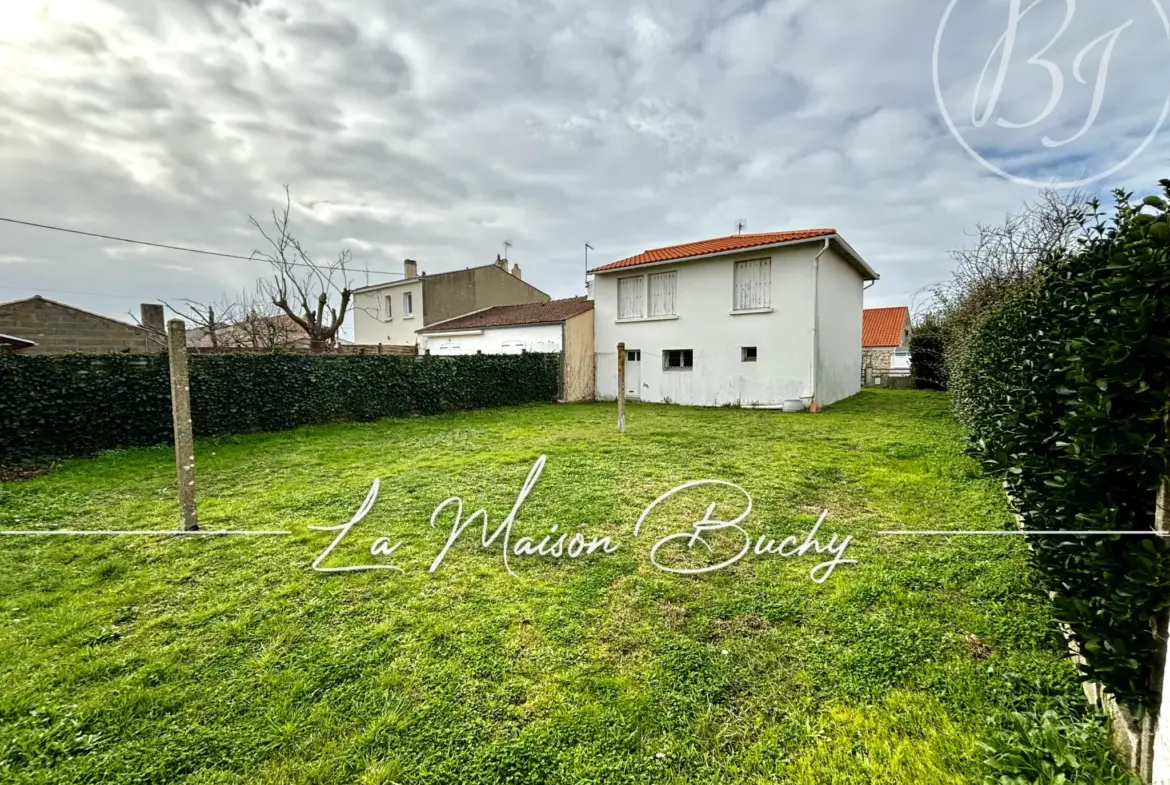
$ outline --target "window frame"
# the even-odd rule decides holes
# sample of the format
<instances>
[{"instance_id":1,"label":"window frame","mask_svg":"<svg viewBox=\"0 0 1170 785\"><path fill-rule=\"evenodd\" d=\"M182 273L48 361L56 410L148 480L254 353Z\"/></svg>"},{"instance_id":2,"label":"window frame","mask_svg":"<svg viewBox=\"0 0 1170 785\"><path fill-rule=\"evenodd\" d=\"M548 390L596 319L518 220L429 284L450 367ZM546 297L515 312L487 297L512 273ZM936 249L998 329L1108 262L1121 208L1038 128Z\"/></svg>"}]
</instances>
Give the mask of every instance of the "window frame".
<instances>
[{"instance_id":1,"label":"window frame","mask_svg":"<svg viewBox=\"0 0 1170 785\"><path fill-rule=\"evenodd\" d=\"M414 317L413 308L413 291L407 291L402 293L403 313L402 319L410 319Z\"/></svg>"},{"instance_id":2,"label":"window frame","mask_svg":"<svg viewBox=\"0 0 1170 785\"><path fill-rule=\"evenodd\" d=\"M662 352L662 371L688 371L693 370L694 364L694 349L664 349ZM671 355L677 354L679 359L679 364L675 365L671 364Z\"/></svg>"},{"instance_id":3,"label":"window frame","mask_svg":"<svg viewBox=\"0 0 1170 785\"><path fill-rule=\"evenodd\" d=\"M733 262L732 275L732 296L731 313L764 313L773 311L771 296L772 292L771 263L773 257L767 256ZM741 290L740 275L739 271L746 265L759 264L761 269L767 269L766 282L759 285L759 291L765 295L764 305L755 302L741 306L740 294Z\"/></svg>"},{"instance_id":4,"label":"window frame","mask_svg":"<svg viewBox=\"0 0 1170 785\"><path fill-rule=\"evenodd\" d=\"M741 362L747 363L749 362L753 363L758 362L758 346L741 346Z\"/></svg>"},{"instance_id":5,"label":"window frame","mask_svg":"<svg viewBox=\"0 0 1170 785\"><path fill-rule=\"evenodd\" d=\"M391 293L384 296L385 313L383 317L383 322L388 322L393 321L393 299L394 295Z\"/></svg>"},{"instance_id":6,"label":"window frame","mask_svg":"<svg viewBox=\"0 0 1170 785\"><path fill-rule=\"evenodd\" d=\"M620 277L617 280L616 294L617 298L617 319L620 321L646 319L646 277L645 273L637 275ZM622 315L622 282L633 282L636 281L638 313L631 315Z\"/></svg>"},{"instance_id":7,"label":"window frame","mask_svg":"<svg viewBox=\"0 0 1170 785\"><path fill-rule=\"evenodd\" d=\"M677 270L670 270L647 274L646 283L647 290L646 297L645 318L652 319L673 317L677 316L677 287L678 281ZM654 284L655 280L669 280L671 284L669 295L669 309L662 312L655 312Z\"/></svg>"}]
</instances>

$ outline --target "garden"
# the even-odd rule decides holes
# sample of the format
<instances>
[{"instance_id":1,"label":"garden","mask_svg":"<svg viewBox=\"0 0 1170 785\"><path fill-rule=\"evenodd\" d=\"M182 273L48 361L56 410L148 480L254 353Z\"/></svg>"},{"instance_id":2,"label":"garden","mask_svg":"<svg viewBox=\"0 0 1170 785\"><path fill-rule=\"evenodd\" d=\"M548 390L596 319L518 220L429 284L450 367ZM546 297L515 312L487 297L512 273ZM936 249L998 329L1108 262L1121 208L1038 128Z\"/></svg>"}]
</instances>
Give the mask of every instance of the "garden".
<instances>
[{"instance_id":1,"label":"garden","mask_svg":"<svg viewBox=\"0 0 1170 785\"><path fill-rule=\"evenodd\" d=\"M276 433L203 436L196 444L201 529L290 533L270 536L0 536L0 781L17 783L905 783L1056 782L1129 783L1112 755L1104 721L1090 713L1023 536L883 537L882 530L1009 530L1014 522L1000 485L964 452L964 434L943 392L869 390L818 415L630 404L625 435L617 434L612 404L533 404L369 422L310 424ZM121 449L59 463L43 476L0 484L0 530L175 530L174 450L164 446ZM729 521L744 512L747 494L752 508L740 524L756 542L796 542L851 537L845 558L821 583L809 573L828 553L781 557L764 548L711 572L669 572L722 561L728 531L705 533L711 549L674 540L651 559L654 544L701 521ZM562 559L536 547L567 534L611 544ZM510 515L512 546L482 545ZM736 485L690 485L643 513L668 491L704 478ZM467 525L436 565L458 518ZM397 569L321 570L378 565Z\"/></svg>"}]
</instances>

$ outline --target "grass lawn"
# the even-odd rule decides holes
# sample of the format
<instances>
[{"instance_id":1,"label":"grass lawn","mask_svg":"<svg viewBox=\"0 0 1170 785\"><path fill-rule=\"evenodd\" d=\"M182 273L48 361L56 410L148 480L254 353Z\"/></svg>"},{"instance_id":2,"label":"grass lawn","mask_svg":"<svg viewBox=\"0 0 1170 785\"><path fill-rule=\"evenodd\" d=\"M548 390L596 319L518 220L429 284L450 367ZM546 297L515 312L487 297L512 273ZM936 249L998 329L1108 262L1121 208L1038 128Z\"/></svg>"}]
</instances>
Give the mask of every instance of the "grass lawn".
<instances>
[{"instance_id":1,"label":"grass lawn","mask_svg":"<svg viewBox=\"0 0 1170 785\"><path fill-rule=\"evenodd\" d=\"M1081 693L1042 596L1033 586L1020 538L878 538L878 529L1002 528L1010 520L1000 492L961 451L960 433L941 395L912 391L868 391L817 416L632 404L625 436L615 433L613 405L536 406L205 440L197 444L201 528L291 529L287 537L0 537L0 782L24 783L961 783L982 781L980 741L1015 708ZM0 529L174 528L177 524L172 452L147 448L65 463L46 476L0 485ZM830 511L817 536L852 535L847 558L822 585L809 580L809 570L826 557L747 556L724 570L690 577L660 571L647 558L653 542L698 520L712 501L743 509L733 489L698 487L664 501L635 539L633 526L650 501L684 481L709 478L735 482L751 494L754 507L743 528L776 539L807 532L823 508ZM481 550L477 522L468 528L433 574L426 571L451 532L452 508L430 528L431 511L448 496L462 496L465 516L482 506L496 529L541 453L548 463L517 516L511 539L566 531L613 538L617 552L558 559L513 555L506 573L500 543ZM322 574L309 567L336 534L306 529L348 522L377 476L383 485L377 503L322 566L394 563L404 569ZM382 535L404 543L390 558L370 556L370 543ZM715 560L743 543L712 534ZM664 547L658 561L679 565L696 556Z\"/></svg>"}]
</instances>

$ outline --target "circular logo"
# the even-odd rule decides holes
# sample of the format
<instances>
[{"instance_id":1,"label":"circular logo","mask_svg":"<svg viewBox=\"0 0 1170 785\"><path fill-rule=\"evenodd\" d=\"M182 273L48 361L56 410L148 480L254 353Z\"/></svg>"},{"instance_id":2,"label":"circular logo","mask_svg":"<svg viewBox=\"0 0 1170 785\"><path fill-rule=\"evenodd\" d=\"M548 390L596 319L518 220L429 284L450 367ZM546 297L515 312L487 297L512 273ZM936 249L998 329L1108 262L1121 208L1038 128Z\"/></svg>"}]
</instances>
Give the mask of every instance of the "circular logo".
<instances>
[{"instance_id":1,"label":"circular logo","mask_svg":"<svg viewBox=\"0 0 1170 785\"><path fill-rule=\"evenodd\" d=\"M950 0L935 35L932 66L935 97L946 125L959 144L985 168L1012 182L1038 187L1072 188L1087 185L1115 174L1142 155L1158 135L1170 113L1170 94L1163 75L1170 69L1170 22L1159 1L1087 4L1079 15L1076 0L1002 0L994 4ZM947 48L958 50L958 56L941 59L948 23L959 17L957 10L968 15L953 27L962 26L963 37ZM1129 18L1126 13L1148 8L1144 18ZM944 75L949 89L943 91Z\"/></svg>"}]
</instances>

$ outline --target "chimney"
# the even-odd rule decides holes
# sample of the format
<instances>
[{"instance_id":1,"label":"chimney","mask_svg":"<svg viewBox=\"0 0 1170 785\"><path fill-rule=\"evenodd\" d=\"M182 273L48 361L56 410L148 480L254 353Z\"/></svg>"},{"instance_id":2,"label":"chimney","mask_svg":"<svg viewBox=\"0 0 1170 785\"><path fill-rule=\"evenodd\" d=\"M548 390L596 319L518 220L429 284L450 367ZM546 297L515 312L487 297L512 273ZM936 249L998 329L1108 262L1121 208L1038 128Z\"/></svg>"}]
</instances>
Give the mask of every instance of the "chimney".
<instances>
[{"instance_id":1,"label":"chimney","mask_svg":"<svg viewBox=\"0 0 1170 785\"><path fill-rule=\"evenodd\" d=\"M495 264L506 272L508 269L508 264L507 260L502 258L498 253L497 258Z\"/></svg>"},{"instance_id":2,"label":"chimney","mask_svg":"<svg viewBox=\"0 0 1170 785\"><path fill-rule=\"evenodd\" d=\"M408 280L413 279L418 277L417 268L417 261L410 259L406 259L404 262L404 279Z\"/></svg>"},{"instance_id":3,"label":"chimney","mask_svg":"<svg viewBox=\"0 0 1170 785\"><path fill-rule=\"evenodd\" d=\"M521 267L517 264L513 264L512 267L511 274L518 279L521 279Z\"/></svg>"},{"instance_id":4,"label":"chimney","mask_svg":"<svg viewBox=\"0 0 1170 785\"><path fill-rule=\"evenodd\" d=\"M594 300L594 281L590 280L586 282L586 296L588 300Z\"/></svg>"},{"instance_id":5,"label":"chimney","mask_svg":"<svg viewBox=\"0 0 1170 785\"><path fill-rule=\"evenodd\" d=\"M166 332L163 304L143 303L140 306L140 321L145 328L165 336Z\"/></svg>"}]
</instances>

